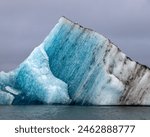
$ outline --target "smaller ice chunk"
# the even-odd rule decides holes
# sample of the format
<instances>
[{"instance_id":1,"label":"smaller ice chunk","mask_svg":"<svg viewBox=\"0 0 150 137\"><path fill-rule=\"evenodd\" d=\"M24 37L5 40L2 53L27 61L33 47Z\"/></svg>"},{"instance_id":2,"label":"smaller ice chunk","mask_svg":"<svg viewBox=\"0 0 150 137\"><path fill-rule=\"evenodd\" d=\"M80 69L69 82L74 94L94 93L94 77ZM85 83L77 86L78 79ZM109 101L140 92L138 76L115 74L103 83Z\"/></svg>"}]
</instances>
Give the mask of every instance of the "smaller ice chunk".
<instances>
[{"instance_id":1,"label":"smaller ice chunk","mask_svg":"<svg viewBox=\"0 0 150 137\"><path fill-rule=\"evenodd\" d=\"M12 104L13 100L14 100L14 96L11 94L0 90L0 104L4 105L8 105Z\"/></svg>"},{"instance_id":2,"label":"smaller ice chunk","mask_svg":"<svg viewBox=\"0 0 150 137\"><path fill-rule=\"evenodd\" d=\"M7 86L5 88L6 91L12 94L17 95L21 92L17 90L12 88L13 87Z\"/></svg>"}]
</instances>

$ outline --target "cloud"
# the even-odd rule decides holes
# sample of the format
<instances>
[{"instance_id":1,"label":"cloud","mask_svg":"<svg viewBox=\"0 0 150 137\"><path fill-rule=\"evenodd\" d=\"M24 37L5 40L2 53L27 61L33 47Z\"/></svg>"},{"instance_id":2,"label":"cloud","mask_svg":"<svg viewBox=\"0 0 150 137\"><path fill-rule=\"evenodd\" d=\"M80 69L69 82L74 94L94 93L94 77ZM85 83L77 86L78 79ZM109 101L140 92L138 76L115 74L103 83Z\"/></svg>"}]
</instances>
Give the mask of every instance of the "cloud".
<instances>
[{"instance_id":1,"label":"cloud","mask_svg":"<svg viewBox=\"0 0 150 137\"><path fill-rule=\"evenodd\" d=\"M148 51L150 51L150 31L149 27L150 21L150 4L149 0L128 0L124 1L116 0L87 0L71 0L62 0L64 1L56 0L38 0L38 2L35 0L30 1L30 0L23 1L17 0L13 0L13 2L6 0L1 0L0 3L0 70L10 70L16 66L24 60L30 53L34 47L38 46L53 27L61 16L65 16L76 22L82 24L83 26L91 28L109 38L121 48L125 53L133 58L138 61L142 63L150 66L150 63L147 58L150 58Z\"/></svg>"}]
</instances>

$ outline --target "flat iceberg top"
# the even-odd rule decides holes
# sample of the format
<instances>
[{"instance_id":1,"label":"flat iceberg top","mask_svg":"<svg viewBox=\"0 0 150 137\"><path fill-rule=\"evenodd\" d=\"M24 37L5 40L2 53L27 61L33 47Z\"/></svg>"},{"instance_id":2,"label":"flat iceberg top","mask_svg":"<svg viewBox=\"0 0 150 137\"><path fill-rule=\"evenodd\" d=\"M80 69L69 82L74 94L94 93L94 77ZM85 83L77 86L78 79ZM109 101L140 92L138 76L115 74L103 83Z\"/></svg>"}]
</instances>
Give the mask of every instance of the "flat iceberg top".
<instances>
[{"instance_id":1,"label":"flat iceberg top","mask_svg":"<svg viewBox=\"0 0 150 137\"><path fill-rule=\"evenodd\" d=\"M150 69L132 60L128 57L108 39L94 31L71 21L64 17L61 17L58 22L40 46L36 47L27 59L15 70L9 73L0 72L0 104L66 104L91 105L150 105ZM3 99L5 95L7 99Z\"/></svg>"}]
</instances>

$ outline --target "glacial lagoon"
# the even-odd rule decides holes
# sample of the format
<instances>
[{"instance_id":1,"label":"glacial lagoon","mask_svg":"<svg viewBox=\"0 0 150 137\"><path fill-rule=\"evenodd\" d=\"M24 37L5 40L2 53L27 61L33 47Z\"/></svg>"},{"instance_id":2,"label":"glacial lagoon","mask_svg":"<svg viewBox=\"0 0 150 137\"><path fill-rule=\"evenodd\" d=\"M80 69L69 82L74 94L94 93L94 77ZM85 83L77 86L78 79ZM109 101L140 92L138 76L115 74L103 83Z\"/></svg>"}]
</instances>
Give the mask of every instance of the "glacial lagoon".
<instances>
[{"instance_id":1,"label":"glacial lagoon","mask_svg":"<svg viewBox=\"0 0 150 137\"><path fill-rule=\"evenodd\" d=\"M36 106L30 105L32 106L0 106L0 119L3 120L150 120L150 107L148 106L81 106L61 105L34 105Z\"/></svg>"}]
</instances>

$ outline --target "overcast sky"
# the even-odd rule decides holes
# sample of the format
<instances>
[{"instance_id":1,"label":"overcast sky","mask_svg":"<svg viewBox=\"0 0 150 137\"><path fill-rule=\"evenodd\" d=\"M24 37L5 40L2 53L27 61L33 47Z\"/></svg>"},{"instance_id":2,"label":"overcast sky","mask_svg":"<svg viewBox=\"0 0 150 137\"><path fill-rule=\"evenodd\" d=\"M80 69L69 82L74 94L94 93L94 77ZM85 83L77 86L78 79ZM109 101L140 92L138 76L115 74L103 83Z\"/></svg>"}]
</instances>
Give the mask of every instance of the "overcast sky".
<instances>
[{"instance_id":1,"label":"overcast sky","mask_svg":"<svg viewBox=\"0 0 150 137\"><path fill-rule=\"evenodd\" d=\"M61 16L65 16L73 21L77 22L82 25L86 27L91 28L110 39L115 44L125 53L130 57L135 60L143 64L150 66L150 0L12 0L0 0L0 71L4 70L8 71L15 68L29 55L33 48L39 45L54 26L58 21Z\"/></svg>"}]
</instances>

